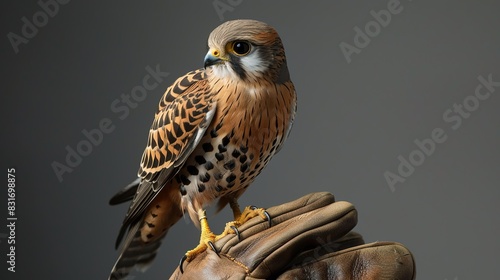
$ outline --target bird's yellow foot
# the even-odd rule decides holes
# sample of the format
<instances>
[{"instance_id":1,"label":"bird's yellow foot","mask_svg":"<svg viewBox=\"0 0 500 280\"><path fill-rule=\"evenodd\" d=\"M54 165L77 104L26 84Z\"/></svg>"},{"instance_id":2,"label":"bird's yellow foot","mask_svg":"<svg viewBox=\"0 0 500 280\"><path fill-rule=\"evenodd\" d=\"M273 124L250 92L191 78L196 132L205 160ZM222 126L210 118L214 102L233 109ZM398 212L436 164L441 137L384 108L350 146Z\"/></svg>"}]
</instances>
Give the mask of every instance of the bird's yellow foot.
<instances>
[{"instance_id":1,"label":"bird's yellow foot","mask_svg":"<svg viewBox=\"0 0 500 280\"><path fill-rule=\"evenodd\" d=\"M230 222L226 224L224 231L219 235L215 237L215 241L220 239L229 234L236 234L240 241L240 233L238 228L249 220L259 215L263 220L268 220L270 228L272 226L270 214L266 210L262 208L258 208L254 206L249 206L244 209L244 211L240 213L236 213L235 221Z\"/></svg>"},{"instance_id":2,"label":"bird's yellow foot","mask_svg":"<svg viewBox=\"0 0 500 280\"><path fill-rule=\"evenodd\" d=\"M247 206L239 216L240 217L236 217L235 221L238 225L242 225L249 220L257 216L260 216L263 220L267 220L268 221L270 226L272 225L271 222L271 218L268 212L263 208L258 208L254 206Z\"/></svg>"},{"instance_id":3,"label":"bird's yellow foot","mask_svg":"<svg viewBox=\"0 0 500 280\"><path fill-rule=\"evenodd\" d=\"M197 256L207 250L208 246L219 256L219 252L213 243L216 241L216 236L211 230L206 219L204 210L201 216L200 214L200 222L201 232L199 245L193 249L186 252L186 253L180 261L179 266L181 273L183 273L183 265L184 261L189 261L193 260Z\"/></svg>"},{"instance_id":4,"label":"bird's yellow foot","mask_svg":"<svg viewBox=\"0 0 500 280\"><path fill-rule=\"evenodd\" d=\"M199 245L194 248L194 249L187 251L185 255L186 259L185 260L189 262L201 253L203 253L209 247L217 253L219 253L218 252L214 245L216 235L210 232L210 234L205 236L200 239L200 241Z\"/></svg>"},{"instance_id":5,"label":"bird's yellow foot","mask_svg":"<svg viewBox=\"0 0 500 280\"><path fill-rule=\"evenodd\" d=\"M238 229L238 228L241 224L237 221L227 222L224 230L219 236L218 234L215 238L215 241L219 240L229 234L235 234L239 237L237 238L240 239L240 233Z\"/></svg>"},{"instance_id":6,"label":"bird's yellow foot","mask_svg":"<svg viewBox=\"0 0 500 280\"><path fill-rule=\"evenodd\" d=\"M265 209L252 206L246 207L242 213L235 203L230 205L235 215L235 221L227 223L225 229L221 234L216 236L211 230L206 219L205 212L201 211L199 214L201 231L200 242L198 246L193 249L186 252L186 253L180 261L179 266L181 273L183 273L183 265L184 261L190 261L200 254L207 250L208 246L219 256L219 252L213 243L229 234L236 234L240 240L240 233L237 228L249 220L259 215L264 220L268 220L270 228L272 225L271 217Z\"/></svg>"}]
</instances>

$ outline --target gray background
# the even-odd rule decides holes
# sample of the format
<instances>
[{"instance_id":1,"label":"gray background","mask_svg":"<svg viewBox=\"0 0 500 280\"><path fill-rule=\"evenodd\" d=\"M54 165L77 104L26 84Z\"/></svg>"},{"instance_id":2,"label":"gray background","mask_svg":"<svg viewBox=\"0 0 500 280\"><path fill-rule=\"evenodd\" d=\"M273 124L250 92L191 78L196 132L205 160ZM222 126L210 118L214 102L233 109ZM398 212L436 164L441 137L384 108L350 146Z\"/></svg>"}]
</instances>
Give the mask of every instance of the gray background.
<instances>
[{"instance_id":1,"label":"gray background","mask_svg":"<svg viewBox=\"0 0 500 280\"><path fill-rule=\"evenodd\" d=\"M342 42L353 44L356 26L363 29L373 18L369 11L387 9L388 1L336 1L332 3L302 3L286 1L235 1L233 9L222 14L222 19L253 18L268 22L278 30L285 44L292 79L298 92L299 104L295 126L287 143L241 200L242 205L252 204L267 207L292 200L310 192L327 191L334 193L338 199L352 202L359 211L358 231L369 241L388 240L404 243L415 255L419 279L498 279L500 171L499 160L500 86L455 130L443 118L443 113L473 94L480 75L500 82L500 22L498 1L401 1L402 9L348 64L338 45ZM127 206L111 207L106 203L113 193L134 178L157 103L167 86L180 75L202 66L208 33L222 22L211 1L185 1L181 3L116 1L74 1L59 7L59 12L15 53L7 37L9 31L20 35L24 16L31 20L34 13L42 9L33 1L3 1L1 30L2 80L2 169L17 167L17 273L7 273L5 259L8 250L5 235L0 235L1 279L105 279L117 257L114 241ZM167 279L184 252L198 241L198 230L185 219L171 230L152 268L133 279ZM448 137L404 182L396 184L392 192L383 176L386 171L397 173L399 154L406 158L416 147L413 140L429 138L434 128L442 128ZM97 128L102 118L110 118L115 127L71 173L65 173L60 183L51 167L53 160L64 164L67 145L73 148L85 138L81 131ZM171 74L122 120L110 108L111 102L141 83L148 65L154 67ZM231 216L227 210L212 218L213 226L220 229ZM1 208L6 208L6 189L0 187ZM8 233L3 225L0 234Z\"/></svg>"}]
</instances>

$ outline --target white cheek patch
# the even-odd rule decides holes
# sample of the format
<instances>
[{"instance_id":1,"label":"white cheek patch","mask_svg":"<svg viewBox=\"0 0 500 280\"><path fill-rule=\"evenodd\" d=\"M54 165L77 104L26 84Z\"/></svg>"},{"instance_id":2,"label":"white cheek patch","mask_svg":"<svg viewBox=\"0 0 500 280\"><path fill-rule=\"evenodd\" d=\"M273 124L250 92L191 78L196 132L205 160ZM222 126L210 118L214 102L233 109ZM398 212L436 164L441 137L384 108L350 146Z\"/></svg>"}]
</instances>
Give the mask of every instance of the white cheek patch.
<instances>
[{"instance_id":1,"label":"white cheek patch","mask_svg":"<svg viewBox=\"0 0 500 280\"><path fill-rule=\"evenodd\" d=\"M260 56L258 51L255 51L250 54L241 58L240 60L242 68L248 73L254 75L262 73L268 68L270 62L268 61L264 61Z\"/></svg>"}]
</instances>

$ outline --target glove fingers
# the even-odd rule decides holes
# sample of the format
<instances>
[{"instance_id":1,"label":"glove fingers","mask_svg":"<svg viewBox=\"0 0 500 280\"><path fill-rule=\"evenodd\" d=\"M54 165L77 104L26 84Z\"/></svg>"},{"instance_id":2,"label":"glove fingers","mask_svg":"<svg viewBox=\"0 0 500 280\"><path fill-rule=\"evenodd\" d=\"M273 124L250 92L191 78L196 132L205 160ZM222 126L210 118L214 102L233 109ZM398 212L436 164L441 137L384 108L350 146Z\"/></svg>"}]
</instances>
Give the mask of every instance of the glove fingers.
<instances>
[{"instance_id":1,"label":"glove fingers","mask_svg":"<svg viewBox=\"0 0 500 280\"><path fill-rule=\"evenodd\" d=\"M325 193L316 193L286 204L268 209L269 214L273 219L273 226L269 228L267 222L257 218L240 227L240 234L243 240L238 240L236 236L222 239L215 244L226 242L220 251L240 264L245 266L252 277L265 279L281 273L283 268L287 266L300 252L326 243L322 238L329 234L333 240L341 237L347 233L355 226L357 219L357 214L352 204L345 202L334 202L333 195Z\"/></svg>"},{"instance_id":2,"label":"glove fingers","mask_svg":"<svg viewBox=\"0 0 500 280\"><path fill-rule=\"evenodd\" d=\"M412 255L402 244L391 242L382 242L360 245L364 243L362 236L350 231L355 225L357 220L357 212L349 202L335 202L333 195L326 193L313 193L292 202L266 209L272 218L273 227L269 227L268 222L257 217L250 220L239 228L241 241L235 234L231 234L214 243L221 250L220 256L210 250L203 253L189 263L189 269L181 275L178 268L170 279L199 279L200 275L207 279L249 280L276 279L415 279L415 263Z\"/></svg>"},{"instance_id":3,"label":"glove fingers","mask_svg":"<svg viewBox=\"0 0 500 280\"><path fill-rule=\"evenodd\" d=\"M293 201L276 206L267 209L268 213L272 216L273 222L278 223L289 219L296 216L312 211L312 210L321 208L335 202L335 198L333 194L326 192L319 192L315 193L311 193Z\"/></svg>"},{"instance_id":4,"label":"glove fingers","mask_svg":"<svg viewBox=\"0 0 500 280\"><path fill-rule=\"evenodd\" d=\"M296 200L266 209L272 220L272 225L274 226L289 219L336 202L333 194L326 192L318 192L306 195ZM248 221L238 228L241 240L245 239L248 236L250 236L260 232L268 228L268 223L258 218L255 218ZM235 239L230 235L217 242L217 245L224 246L220 248L222 252L226 251L237 243L239 243L239 240Z\"/></svg>"}]
</instances>

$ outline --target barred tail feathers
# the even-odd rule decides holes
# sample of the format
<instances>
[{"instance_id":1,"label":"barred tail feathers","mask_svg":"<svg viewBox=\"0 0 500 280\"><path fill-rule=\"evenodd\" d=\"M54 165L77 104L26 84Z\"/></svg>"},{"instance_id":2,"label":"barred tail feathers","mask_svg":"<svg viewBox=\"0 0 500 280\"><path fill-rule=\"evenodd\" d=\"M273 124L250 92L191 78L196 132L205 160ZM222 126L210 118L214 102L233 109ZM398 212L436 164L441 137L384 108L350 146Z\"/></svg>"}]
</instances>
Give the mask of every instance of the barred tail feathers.
<instances>
[{"instance_id":1,"label":"barred tail feathers","mask_svg":"<svg viewBox=\"0 0 500 280\"><path fill-rule=\"evenodd\" d=\"M181 198L179 191L171 184L165 186L150 204L146 210L142 219L131 226L126 234L125 241L123 244L120 255L113 268L110 275L109 280L115 280L126 279L126 276L131 272L133 267L142 272L146 271L154 259L161 244L163 238L167 235L168 229L176 223L183 216L180 204Z\"/></svg>"}]
</instances>

